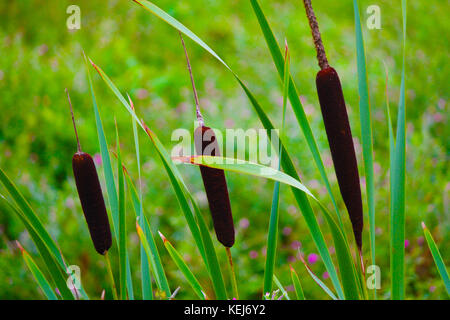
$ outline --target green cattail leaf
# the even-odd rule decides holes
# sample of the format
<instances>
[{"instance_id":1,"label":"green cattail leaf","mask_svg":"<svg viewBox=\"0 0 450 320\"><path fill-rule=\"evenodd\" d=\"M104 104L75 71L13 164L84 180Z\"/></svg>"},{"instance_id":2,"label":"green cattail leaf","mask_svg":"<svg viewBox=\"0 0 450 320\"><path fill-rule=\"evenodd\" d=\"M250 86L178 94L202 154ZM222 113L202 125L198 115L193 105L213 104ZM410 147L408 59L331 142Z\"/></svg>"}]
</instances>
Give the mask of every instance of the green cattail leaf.
<instances>
[{"instance_id":1,"label":"green cattail leaf","mask_svg":"<svg viewBox=\"0 0 450 320\"><path fill-rule=\"evenodd\" d=\"M284 297L288 300L291 300L287 292L279 280L276 276L277 275L273 275L273 280L279 289L282 293Z\"/></svg>"},{"instance_id":2,"label":"green cattail leaf","mask_svg":"<svg viewBox=\"0 0 450 320\"><path fill-rule=\"evenodd\" d=\"M373 141L371 115L369 100L369 94L364 44L358 7L357 0L354 0L355 27L356 41L357 64L358 82L360 121L362 147L366 186L369 219L370 239L370 243L372 263L374 265L376 264L375 257L375 193L374 180L373 157Z\"/></svg>"},{"instance_id":3,"label":"green cattail leaf","mask_svg":"<svg viewBox=\"0 0 450 320\"><path fill-rule=\"evenodd\" d=\"M183 274L195 293L200 299L205 300L205 296L204 291L199 282L195 276L184 261L182 257L169 241L160 233L160 235L169 254L179 269Z\"/></svg>"},{"instance_id":4,"label":"green cattail leaf","mask_svg":"<svg viewBox=\"0 0 450 320\"><path fill-rule=\"evenodd\" d=\"M127 260L126 227L125 202L125 189L124 176L122 168L122 160L119 137L118 128L116 122L116 143L117 149L118 171L118 194L119 216L119 249L120 293L120 299L123 300L127 299Z\"/></svg>"},{"instance_id":5,"label":"green cattail leaf","mask_svg":"<svg viewBox=\"0 0 450 320\"><path fill-rule=\"evenodd\" d=\"M305 298L303 290L298 276L295 270L291 266L291 277L296 294L298 300L305 300Z\"/></svg>"},{"instance_id":6,"label":"green cattail leaf","mask_svg":"<svg viewBox=\"0 0 450 320\"><path fill-rule=\"evenodd\" d=\"M141 177L140 158L140 153L139 138L137 128L136 120L132 117L131 117L136 156L139 186L139 209L136 213L139 218L140 222L143 226L144 233L148 240L151 236L150 242L154 242L153 237L149 232L148 223L144 217L143 208L142 183ZM151 279L149 267L149 262L145 253L145 250L141 243L140 247L141 273L142 296L144 300L149 300L153 299L151 284ZM132 108L134 111L134 107L131 98L128 96L129 101ZM159 260L159 255L156 250L156 254ZM165 275L163 271L163 275L165 279ZM155 275L160 277L160 274Z\"/></svg>"},{"instance_id":7,"label":"green cattail leaf","mask_svg":"<svg viewBox=\"0 0 450 320\"><path fill-rule=\"evenodd\" d=\"M250 90L232 69L207 45L197 36L178 21L159 8L149 1L141 0L134 0L155 15L187 36L203 48L227 68L233 75L247 96L250 101L252 106L257 114L268 133L270 139L272 139L270 130L274 129L272 123ZM321 231L307 198L304 193L293 187L292 192L305 219L319 253L323 260L335 288L342 300L344 296L337 273ZM282 153L283 157L282 162L283 167L286 172L297 179L299 177L291 159L288 154L286 149L281 145ZM123 97L118 98L123 100Z\"/></svg>"},{"instance_id":8,"label":"green cattail leaf","mask_svg":"<svg viewBox=\"0 0 450 320\"><path fill-rule=\"evenodd\" d=\"M52 300L58 300L58 299L53 289L37 265L29 254L19 245L21 249L22 255L25 262L33 275L39 286L42 290L47 298L47 299Z\"/></svg>"},{"instance_id":9,"label":"green cattail leaf","mask_svg":"<svg viewBox=\"0 0 450 320\"><path fill-rule=\"evenodd\" d=\"M366 184L366 189L368 208L370 244L372 265L376 265L375 242L375 193L374 182L373 159L373 142L371 118L371 114L369 100L369 93L366 66L364 44L359 13L358 4L354 0L354 11L356 42L357 65L359 98L361 137L362 144L364 165ZM367 298L367 291L362 270L362 266L358 264L359 285L360 291ZM376 288L373 295L376 299Z\"/></svg>"},{"instance_id":10,"label":"green cattail leaf","mask_svg":"<svg viewBox=\"0 0 450 320\"><path fill-rule=\"evenodd\" d=\"M264 274L263 295L272 291L273 276L275 265L278 232L279 210L279 198L280 184L277 180L274 186L268 232L267 241L266 261L265 264ZM280 136L283 137L285 121L285 115L287 103L287 99L289 88L289 51L286 43L286 49L284 69L283 99L282 122ZM279 159L278 166L278 170L280 170L281 163L281 159ZM279 153L281 156L281 148Z\"/></svg>"},{"instance_id":11,"label":"green cattail leaf","mask_svg":"<svg viewBox=\"0 0 450 320\"><path fill-rule=\"evenodd\" d=\"M304 260L302 256L300 256L300 259L301 261L304 265L307 271L311 277L319 286L324 292L334 300L338 300L338 299L334 294L315 274L310 268Z\"/></svg>"},{"instance_id":12,"label":"green cattail leaf","mask_svg":"<svg viewBox=\"0 0 450 320\"><path fill-rule=\"evenodd\" d=\"M144 214L142 214L142 220L139 215L140 209L142 206L138 193L130 177L127 173L127 171L124 166L125 175L127 182L128 188L130 192L136 216L147 240L151 254L149 259L144 249L145 261L148 261L146 267L149 273L148 276L148 283L143 284L147 291L148 291L145 300L153 298L151 287L150 269L154 274L159 291L160 290L166 293L167 296L170 296L170 289L155 241L148 221ZM141 242L142 249L144 247Z\"/></svg>"},{"instance_id":13,"label":"green cattail leaf","mask_svg":"<svg viewBox=\"0 0 450 320\"><path fill-rule=\"evenodd\" d=\"M405 297L405 249L404 245L405 237L405 188L406 166L405 162L406 146L406 116L405 93L405 82L406 38L406 0L402 0L403 34L403 47L402 70L399 104L397 120L397 129L390 171L391 195L391 224L390 228L391 244L391 297L395 300L403 300Z\"/></svg>"},{"instance_id":14,"label":"green cattail leaf","mask_svg":"<svg viewBox=\"0 0 450 320\"><path fill-rule=\"evenodd\" d=\"M60 288L60 292L63 299L71 300L75 299L73 295L67 287L65 276L65 272L66 268L64 260L60 251L55 242L47 232L40 221L40 220L26 200L6 174L5 174L0 167L0 180L12 197L17 205L17 207L8 200L7 198L0 194L0 196L11 208L17 215L24 224L44 261L49 272L56 286ZM87 299L87 295L80 289L80 293Z\"/></svg>"},{"instance_id":15,"label":"green cattail leaf","mask_svg":"<svg viewBox=\"0 0 450 320\"><path fill-rule=\"evenodd\" d=\"M442 257L438 248L430 232L424 223L422 221L422 226L427 243L434 260L437 267L440 275L443 281L448 295L450 296L450 280L448 272Z\"/></svg>"}]
</instances>

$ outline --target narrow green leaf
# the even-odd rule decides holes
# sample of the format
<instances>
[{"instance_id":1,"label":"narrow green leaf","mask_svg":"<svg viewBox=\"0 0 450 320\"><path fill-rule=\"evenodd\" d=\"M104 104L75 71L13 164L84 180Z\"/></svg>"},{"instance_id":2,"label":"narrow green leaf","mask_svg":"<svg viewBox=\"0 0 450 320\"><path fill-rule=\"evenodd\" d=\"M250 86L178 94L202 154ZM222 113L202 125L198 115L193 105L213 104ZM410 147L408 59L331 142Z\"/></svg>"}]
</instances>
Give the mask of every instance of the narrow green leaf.
<instances>
[{"instance_id":1,"label":"narrow green leaf","mask_svg":"<svg viewBox=\"0 0 450 320\"><path fill-rule=\"evenodd\" d=\"M43 242L48 248L49 250L57 260L61 267L64 268L64 260L61 254L59 249L54 241L44 227L42 223L29 204L22 194L1 168L0 169L0 180L5 188L17 205L17 206L21 211L35 231L41 238Z\"/></svg>"},{"instance_id":2,"label":"narrow green leaf","mask_svg":"<svg viewBox=\"0 0 450 320\"><path fill-rule=\"evenodd\" d=\"M391 295L393 300L403 300L405 297L405 253L404 249L405 233L405 183L406 169L405 165L406 143L406 117L405 94L405 71L406 49L406 0L402 0L403 32L403 47L402 70L399 104L397 120L397 128L393 158L393 162L390 170L391 188L391 226L390 230L391 238Z\"/></svg>"},{"instance_id":3,"label":"narrow green leaf","mask_svg":"<svg viewBox=\"0 0 450 320\"><path fill-rule=\"evenodd\" d=\"M448 295L450 296L450 280L448 272L442 257L438 248L430 232L424 223L422 221L422 226L427 243L434 260L437 267L440 275L443 281Z\"/></svg>"},{"instance_id":4,"label":"narrow green leaf","mask_svg":"<svg viewBox=\"0 0 450 320\"><path fill-rule=\"evenodd\" d=\"M146 267L149 271L148 278L149 283L145 283L145 287L147 287L150 292L146 294L148 295L146 299L152 299L151 282L150 273L150 269L153 271L159 290L165 292L167 296L170 296L170 289L160 257L149 223L147 219L143 213L142 218L144 219L140 219L139 215L139 211L142 205L141 204L138 194L134 185L132 182L131 178L124 167L125 176L127 180L127 184L130 191L137 220L139 221L139 225L141 226L145 236L148 241L150 252L151 252L150 259L148 259L144 248L145 261L148 261ZM151 267L149 269L149 262ZM143 245L141 244L141 245L143 249Z\"/></svg>"},{"instance_id":5,"label":"narrow green leaf","mask_svg":"<svg viewBox=\"0 0 450 320\"><path fill-rule=\"evenodd\" d=\"M32 258L18 242L17 242L21 250L22 254L24 260L34 277L39 286L42 290L47 298L50 300L58 300L58 299L53 289L37 265Z\"/></svg>"},{"instance_id":6,"label":"narrow green leaf","mask_svg":"<svg viewBox=\"0 0 450 320\"><path fill-rule=\"evenodd\" d=\"M71 300L75 299L71 292L67 287L65 277L65 271L66 269L64 260L56 244L47 232L29 204L7 175L6 175L0 167L0 179L3 184L17 205L17 207L12 204L7 198L0 194L0 198L6 201L6 202L17 215L25 226L43 259L50 274L57 287L60 289L61 295L64 299ZM87 297L82 290L83 297Z\"/></svg>"},{"instance_id":7,"label":"narrow green leaf","mask_svg":"<svg viewBox=\"0 0 450 320\"><path fill-rule=\"evenodd\" d=\"M119 215L119 249L120 291L120 299L123 300L127 299L127 252L126 237L127 239L126 230L125 200L125 189L124 176L122 168L122 159L118 129L117 122L115 126L116 130L116 145L117 149L118 169L118 193Z\"/></svg>"},{"instance_id":8,"label":"narrow green leaf","mask_svg":"<svg viewBox=\"0 0 450 320\"><path fill-rule=\"evenodd\" d=\"M274 187L268 232L266 259L264 272L263 295L272 291L273 276L275 265L276 250L277 244L279 213L279 199L280 183L276 180ZM285 114L287 102L287 98L289 87L289 51L286 43L286 49L284 70L285 70L284 74L283 93L283 101L282 122L280 136L283 137L285 121ZM278 163L278 170L280 170L281 162L281 158ZM281 155L281 148L278 153Z\"/></svg>"},{"instance_id":9,"label":"narrow green leaf","mask_svg":"<svg viewBox=\"0 0 450 320\"><path fill-rule=\"evenodd\" d=\"M304 260L302 256L300 254L300 259L301 261L304 265L307 271L316 283L323 289L326 294L330 296L333 300L338 300L338 299L330 289L317 277Z\"/></svg>"},{"instance_id":10,"label":"narrow green leaf","mask_svg":"<svg viewBox=\"0 0 450 320\"><path fill-rule=\"evenodd\" d=\"M277 275L273 275L273 280L279 289L287 300L291 300L287 292L279 280L276 276Z\"/></svg>"},{"instance_id":11,"label":"narrow green leaf","mask_svg":"<svg viewBox=\"0 0 450 320\"><path fill-rule=\"evenodd\" d=\"M204 291L200 284L195 276L184 261L182 257L168 240L163 236L161 232L159 232L160 236L162 239L167 250L175 263L179 269L183 274L195 293L200 299L205 300L205 296Z\"/></svg>"},{"instance_id":12,"label":"narrow green leaf","mask_svg":"<svg viewBox=\"0 0 450 320\"><path fill-rule=\"evenodd\" d=\"M150 242L154 242L153 235L148 233L148 225L147 221L144 221L143 207L142 184L141 176L140 159L140 155L139 138L137 128L136 120L132 117L131 117L136 156L137 164L139 187L139 206L137 214L139 218L141 225L144 225L143 231L147 238L151 237ZM141 243L140 249L141 269L141 275L142 295L144 300L151 300L152 298L151 279L149 267L149 262L145 253L145 250ZM130 105L132 110L134 110L134 106L132 101L129 95L127 94ZM159 255L157 251L158 258L159 260ZM165 278L164 271L163 273Z\"/></svg>"},{"instance_id":13,"label":"narrow green leaf","mask_svg":"<svg viewBox=\"0 0 450 320\"><path fill-rule=\"evenodd\" d=\"M357 1L354 0L355 27L356 41L357 64L358 80L359 101L361 136L363 156L365 176L369 219L370 239L370 243L372 263L374 265L376 264L375 257L375 194L374 180L373 157L373 143L371 115L369 100L369 94L364 46L364 42L362 32L358 6Z\"/></svg>"},{"instance_id":14,"label":"narrow green leaf","mask_svg":"<svg viewBox=\"0 0 450 320\"><path fill-rule=\"evenodd\" d=\"M305 298L302 287L300 281L296 272L292 266L291 267L291 277L294 287L296 294L298 300L305 300Z\"/></svg>"}]
</instances>

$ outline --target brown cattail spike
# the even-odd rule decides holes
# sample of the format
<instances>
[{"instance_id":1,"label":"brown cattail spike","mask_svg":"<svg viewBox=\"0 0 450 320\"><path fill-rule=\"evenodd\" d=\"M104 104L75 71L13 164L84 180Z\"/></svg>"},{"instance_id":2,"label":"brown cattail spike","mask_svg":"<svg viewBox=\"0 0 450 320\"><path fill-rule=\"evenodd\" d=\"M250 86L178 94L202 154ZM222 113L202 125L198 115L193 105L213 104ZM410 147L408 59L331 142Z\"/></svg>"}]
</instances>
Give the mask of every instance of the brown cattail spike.
<instances>
[{"instance_id":1,"label":"brown cattail spike","mask_svg":"<svg viewBox=\"0 0 450 320\"><path fill-rule=\"evenodd\" d=\"M317 57L321 70L317 73L316 80L316 85L323 118L331 153L338 182L342 197L346 206L353 229L355 240L360 251L362 247L363 212L358 168L352 136L343 93L340 80L336 70L329 65L326 56L316 18L311 4L311 0L303 0L314 40L317 53Z\"/></svg>"},{"instance_id":2,"label":"brown cattail spike","mask_svg":"<svg viewBox=\"0 0 450 320\"><path fill-rule=\"evenodd\" d=\"M323 118L332 157L339 186L344 202L347 208L352 225L356 242L360 249L362 245L363 213L358 169L357 164L353 141L343 94L339 77L337 73L333 68L329 67L320 71L317 75L316 80L317 90Z\"/></svg>"},{"instance_id":3,"label":"brown cattail spike","mask_svg":"<svg viewBox=\"0 0 450 320\"><path fill-rule=\"evenodd\" d=\"M225 247L232 247L235 240L235 232L229 196L224 170L212 168L204 166L200 166L201 173L208 201L217 238ZM195 150L198 155L209 156L220 156L219 149L215 134L211 128L203 126L197 128L194 133Z\"/></svg>"},{"instance_id":4,"label":"brown cattail spike","mask_svg":"<svg viewBox=\"0 0 450 320\"><path fill-rule=\"evenodd\" d=\"M71 110L72 118L77 138L78 150L74 155L72 159L72 166L78 193L83 211L94 246L97 252L103 255L108 251L112 244L111 232L107 213L101 188L94 162L91 156L81 150L69 95L67 88L66 90Z\"/></svg>"}]
</instances>

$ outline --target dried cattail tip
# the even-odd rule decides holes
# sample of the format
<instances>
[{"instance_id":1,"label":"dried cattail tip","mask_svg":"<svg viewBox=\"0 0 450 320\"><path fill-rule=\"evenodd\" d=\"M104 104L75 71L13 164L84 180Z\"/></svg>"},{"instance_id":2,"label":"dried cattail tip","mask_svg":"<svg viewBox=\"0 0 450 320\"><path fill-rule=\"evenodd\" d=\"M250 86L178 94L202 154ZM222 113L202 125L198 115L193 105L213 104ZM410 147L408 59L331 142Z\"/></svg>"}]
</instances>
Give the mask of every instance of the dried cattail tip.
<instances>
[{"instance_id":1,"label":"dried cattail tip","mask_svg":"<svg viewBox=\"0 0 450 320\"><path fill-rule=\"evenodd\" d=\"M225 175L223 170L208 167L204 166L200 166L201 173L212 217L214 227L218 241L222 243L226 247L232 247L235 240L235 233L233 220L227 185ZM196 152L198 155L211 156L220 156L219 149L215 134L211 128L204 126L199 126L194 133L194 137Z\"/></svg>"},{"instance_id":2,"label":"dried cattail tip","mask_svg":"<svg viewBox=\"0 0 450 320\"><path fill-rule=\"evenodd\" d=\"M341 84L339 77L335 69L328 67L318 72L316 79L316 85L324 123L339 187L351 221L356 242L361 250L362 242L363 214L359 176L354 146Z\"/></svg>"},{"instance_id":3,"label":"dried cattail tip","mask_svg":"<svg viewBox=\"0 0 450 320\"><path fill-rule=\"evenodd\" d=\"M95 248L98 253L103 255L108 251L112 244L111 232L104 200L93 158L88 154L83 152L78 152L74 154L72 161L73 171L80 200L89 231Z\"/></svg>"}]
</instances>

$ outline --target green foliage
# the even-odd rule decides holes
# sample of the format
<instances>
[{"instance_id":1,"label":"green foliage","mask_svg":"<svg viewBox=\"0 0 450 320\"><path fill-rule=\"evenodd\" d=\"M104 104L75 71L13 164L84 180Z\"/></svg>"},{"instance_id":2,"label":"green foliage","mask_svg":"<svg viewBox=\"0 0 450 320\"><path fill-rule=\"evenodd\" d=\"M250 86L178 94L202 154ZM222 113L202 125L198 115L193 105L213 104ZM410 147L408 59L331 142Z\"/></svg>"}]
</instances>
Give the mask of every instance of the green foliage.
<instances>
[{"instance_id":1,"label":"green foliage","mask_svg":"<svg viewBox=\"0 0 450 320\"><path fill-rule=\"evenodd\" d=\"M82 29L70 32L65 28L66 4L62 2L44 10L39 0L0 3L0 35L0 82L2 113L0 124L0 166L27 200L34 214L24 221L16 204L0 200L0 298L44 298L14 243L18 238L50 285L64 280L63 263L68 261L81 267L83 285L91 298L96 299L106 287L107 298L111 298L105 264L92 247L75 188L70 159L77 149L64 94L64 87L70 87L83 149L94 156L107 202L111 200L105 178L116 162L113 157L109 168L105 149L99 147L95 117L81 49L101 65L122 92L129 92L136 104L136 111L149 125L168 151L176 142L171 141L171 132L178 127L193 130L194 111L183 53L176 31L131 1L116 1L102 7L91 1L78 1L82 15ZM373 153L373 182L366 179L368 191L373 183L376 196L373 205L377 225L369 234L369 223L364 228L365 243L376 240L376 261L383 273L379 299L391 298L390 253L390 154L390 133L385 111L386 101L391 103L392 136L404 129L404 160L406 177L404 236L395 243L404 250L404 297L408 299L447 299L447 290L420 228L422 219L430 227L426 238L434 237L444 263L449 257L450 224L447 216L449 191L447 169L449 142L446 122L448 65L442 52L448 51L448 43L442 35L450 28L448 19L436 19L446 8L445 2L408 1L408 37L412 39L406 49L404 98L407 106L407 114L398 114L402 72L402 12L400 1L381 2L382 30L368 30L365 23L368 0L360 0L359 4L370 95ZM189 46L204 117L215 128L260 128L259 111L281 124L283 90L251 3L239 1L177 1L161 0L156 3L210 45L246 82L236 83L232 75L198 46ZM200 252L178 204L166 172L167 167L147 139L142 140L138 153L132 137L137 138L128 113L110 91L93 72L92 81L102 118L105 141L114 141L114 115L120 128L122 160L129 170L126 186L131 196L126 198L127 272L136 285L142 281L140 258L145 251L134 228L136 217L145 212L149 230L144 230L153 256L158 253L158 259L142 259L150 266L146 278L154 278L153 291L165 279L172 288L182 286L176 298L197 298L160 240L153 243L149 235L160 229L170 238L185 263L210 298L214 291L204 254ZM291 57L290 72L318 148L330 186L328 191L292 110L287 107L284 144L303 184L333 213L340 210L346 234L352 233L334 176L314 85L314 76L317 70L311 37L301 1L273 1L259 0L277 40L288 39ZM229 174L227 178L237 231L233 256L238 272L240 297L261 299L269 216L274 186L272 182L242 174ZM291 279L289 264L294 266L306 299L323 299L327 297L320 286L335 298L332 283L321 260L309 266L317 279L313 279L297 258L299 242L304 256L318 252L290 188L280 188L278 235L275 273L292 298L298 294L295 278ZM314 2L327 52L340 74L348 108L360 169L364 167L367 152L359 149L361 131L355 47L354 14L351 1ZM198 169L192 165L179 168L197 206L197 212L188 197L184 210L190 210L194 222L201 213L207 231L212 230ZM338 263L326 215L312 201L314 212L333 261ZM110 257L115 273L119 271L118 248L114 242ZM138 177L143 183L132 196L128 179L138 187ZM386 92L383 60L391 76ZM226 265L226 257L217 250L218 266ZM256 99L261 111L247 100L249 94ZM35 233L23 230L33 230L34 216L40 221ZM367 244L363 253L366 262L371 253ZM0 193L7 196L7 189L1 184ZM335 196L336 209L330 199L330 193ZM135 298L142 298L142 292L135 291ZM119 231L117 215L114 236ZM64 262L59 256L60 249L64 254ZM396 124L405 116L400 128Z\"/></svg>"}]
</instances>

